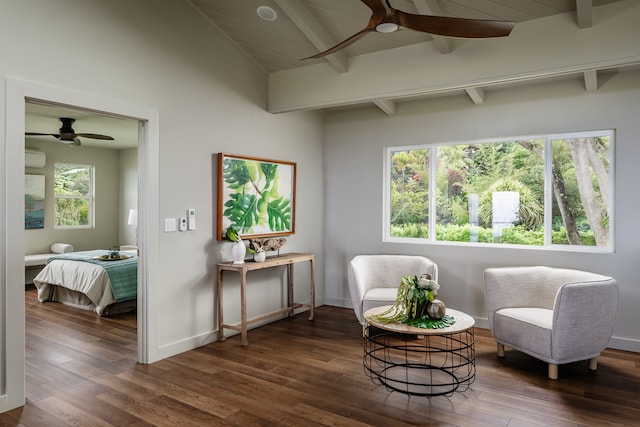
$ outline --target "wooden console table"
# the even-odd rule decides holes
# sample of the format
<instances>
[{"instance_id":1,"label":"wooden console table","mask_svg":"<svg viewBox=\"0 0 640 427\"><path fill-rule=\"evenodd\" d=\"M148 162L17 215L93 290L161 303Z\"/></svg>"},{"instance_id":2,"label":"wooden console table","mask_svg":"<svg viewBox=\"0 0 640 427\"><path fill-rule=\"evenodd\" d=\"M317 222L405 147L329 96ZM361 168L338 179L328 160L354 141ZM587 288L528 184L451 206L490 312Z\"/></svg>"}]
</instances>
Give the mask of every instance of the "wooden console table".
<instances>
[{"instance_id":1,"label":"wooden console table","mask_svg":"<svg viewBox=\"0 0 640 427\"><path fill-rule=\"evenodd\" d=\"M231 261L217 263L217 277L218 341L225 341L224 328L241 332L241 346L248 346L247 331L248 325L274 316L288 312L289 316L293 316L295 308L310 307L309 321L314 319L315 288L315 255L304 253L288 253L274 257L268 258L263 262L246 261L242 264L235 264ZM246 277L248 271L267 269L280 266L287 266L287 307L247 320L246 309ZM234 324L225 324L223 318L223 274L225 270L239 273L240 279L241 319L240 323ZM294 303L294 268L293 263L310 261L310 304Z\"/></svg>"}]
</instances>

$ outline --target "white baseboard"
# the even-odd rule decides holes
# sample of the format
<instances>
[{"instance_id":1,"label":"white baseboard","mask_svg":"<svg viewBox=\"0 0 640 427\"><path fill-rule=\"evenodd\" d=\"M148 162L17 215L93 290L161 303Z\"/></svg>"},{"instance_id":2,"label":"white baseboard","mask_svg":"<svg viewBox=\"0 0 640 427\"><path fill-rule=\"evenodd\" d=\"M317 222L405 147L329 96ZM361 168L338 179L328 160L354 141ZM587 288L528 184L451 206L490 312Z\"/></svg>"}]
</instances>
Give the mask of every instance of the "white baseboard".
<instances>
[{"instance_id":1,"label":"white baseboard","mask_svg":"<svg viewBox=\"0 0 640 427\"><path fill-rule=\"evenodd\" d=\"M631 339L625 338L612 337L608 345L609 348L633 352L640 353L640 341Z\"/></svg>"}]
</instances>

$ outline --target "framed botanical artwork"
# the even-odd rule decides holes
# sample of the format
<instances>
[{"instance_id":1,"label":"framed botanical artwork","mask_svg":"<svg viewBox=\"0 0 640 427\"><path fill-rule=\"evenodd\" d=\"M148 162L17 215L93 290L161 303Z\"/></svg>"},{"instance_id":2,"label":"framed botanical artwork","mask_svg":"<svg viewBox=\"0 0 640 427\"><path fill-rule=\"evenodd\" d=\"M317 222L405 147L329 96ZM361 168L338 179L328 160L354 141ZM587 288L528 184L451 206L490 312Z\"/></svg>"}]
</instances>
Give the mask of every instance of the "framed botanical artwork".
<instances>
[{"instance_id":1,"label":"framed botanical artwork","mask_svg":"<svg viewBox=\"0 0 640 427\"><path fill-rule=\"evenodd\" d=\"M222 240L228 227L233 227L243 239L290 235L295 233L296 163L292 162L236 155L218 152L218 178L217 239Z\"/></svg>"},{"instance_id":2,"label":"framed botanical artwork","mask_svg":"<svg viewBox=\"0 0 640 427\"><path fill-rule=\"evenodd\" d=\"M35 175L25 174L25 229L44 229L45 198L45 175Z\"/></svg>"}]
</instances>

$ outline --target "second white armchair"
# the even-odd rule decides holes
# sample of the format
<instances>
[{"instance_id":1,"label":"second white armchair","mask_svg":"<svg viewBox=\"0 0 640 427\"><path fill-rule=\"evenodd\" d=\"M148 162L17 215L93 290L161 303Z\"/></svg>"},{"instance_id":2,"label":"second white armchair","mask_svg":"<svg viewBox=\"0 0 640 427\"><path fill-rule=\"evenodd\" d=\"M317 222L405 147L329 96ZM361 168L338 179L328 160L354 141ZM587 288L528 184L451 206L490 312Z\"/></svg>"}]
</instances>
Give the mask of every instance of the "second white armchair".
<instances>
[{"instance_id":1,"label":"second white armchair","mask_svg":"<svg viewBox=\"0 0 640 427\"><path fill-rule=\"evenodd\" d=\"M614 328L618 305L618 288L616 280L610 277L586 271L539 266L491 268L484 271L485 297L490 329L498 344L498 356L504 356L505 345L548 363L548 377L555 380L558 376L558 365L589 359L589 369L596 370L598 356L608 343Z\"/></svg>"}]
</instances>

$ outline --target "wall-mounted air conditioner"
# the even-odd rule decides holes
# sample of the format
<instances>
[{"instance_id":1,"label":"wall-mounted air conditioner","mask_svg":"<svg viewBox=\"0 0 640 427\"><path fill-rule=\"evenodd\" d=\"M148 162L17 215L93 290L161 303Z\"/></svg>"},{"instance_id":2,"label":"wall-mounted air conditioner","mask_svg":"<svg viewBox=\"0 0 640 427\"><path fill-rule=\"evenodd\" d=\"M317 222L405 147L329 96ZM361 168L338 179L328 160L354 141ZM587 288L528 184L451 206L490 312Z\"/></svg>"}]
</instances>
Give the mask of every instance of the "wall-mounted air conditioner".
<instances>
[{"instance_id":1,"label":"wall-mounted air conditioner","mask_svg":"<svg viewBox=\"0 0 640 427\"><path fill-rule=\"evenodd\" d=\"M46 161L46 155L44 152L34 151L36 150L25 149L25 167L30 168L44 168Z\"/></svg>"}]
</instances>

